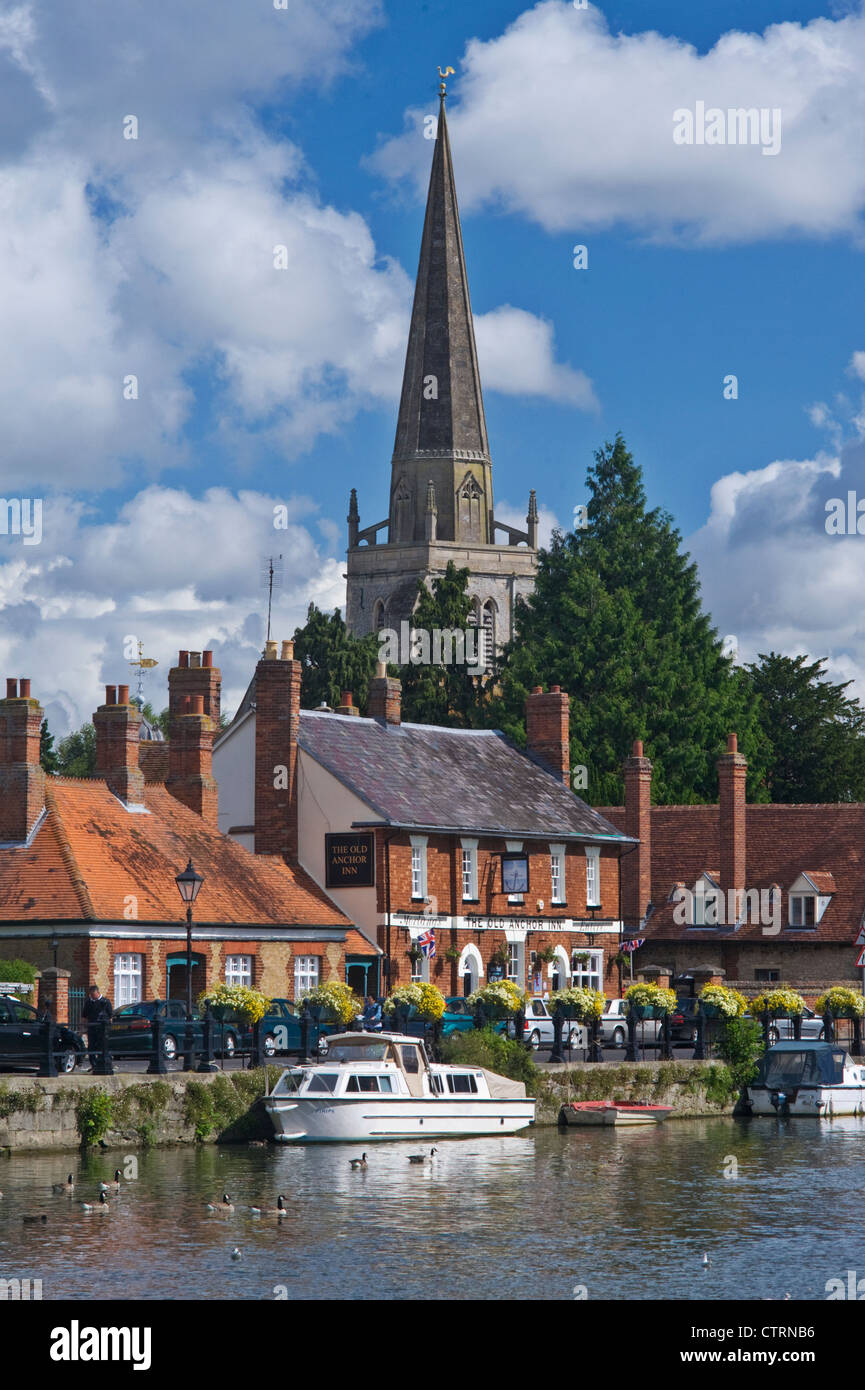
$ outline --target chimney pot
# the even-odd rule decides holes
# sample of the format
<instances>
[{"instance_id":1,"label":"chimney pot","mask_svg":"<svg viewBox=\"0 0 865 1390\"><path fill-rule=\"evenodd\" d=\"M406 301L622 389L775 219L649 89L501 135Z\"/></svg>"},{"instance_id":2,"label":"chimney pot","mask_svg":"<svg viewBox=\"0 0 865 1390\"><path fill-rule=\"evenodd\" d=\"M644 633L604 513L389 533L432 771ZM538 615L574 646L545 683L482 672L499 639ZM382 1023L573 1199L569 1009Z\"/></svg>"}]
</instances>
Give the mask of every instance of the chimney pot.
<instances>
[{"instance_id":1,"label":"chimney pot","mask_svg":"<svg viewBox=\"0 0 865 1390\"><path fill-rule=\"evenodd\" d=\"M16 699L18 695L18 684L16 678L6 678L6 699Z\"/></svg>"},{"instance_id":2,"label":"chimney pot","mask_svg":"<svg viewBox=\"0 0 865 1390\"><path fill-rule=\"evenodd\" d=\"M293 640L283 640L281 647L281 660L286 661L290 661L294 659L294 644Z\"/></svg>"},{"instance_id":3,"label":"chimney pot","mask_svg":"<svg viewBox=\"0 0 865 1390\"><path fill-rule=\"evenodd\" d=\"M117 689L117 703L121 705L129 705L129 685L119 685Z\"/></svg>"},{"instance_id":4,"label":"chimney pot","mask_svg":"<svg viewBox=\"0 0 865 1390\"><path fill-rule=\"evenodd\" d=\"M265 646L264 659L271 660L275 660L277 656L277 645L276 640L267 640Z\"/></svg>"},{"instance_id":5,"label":"chimney pot","mask_svg":"<svg viewBox=\"0 0 865 1390\"><path fill-rule=\"evenodd\" d=\"M31 682L30 678L20 678L19 687L19 698L25 699L29 699L31 695Z\"/></svg>"},{"instance_id":6,"label":"chimney pot","mask_svg":"<svg viewBox=\"0 0 865 1390\"><path fill-rule=\"evenodd\" d=\"M375 674L376 679L381 679L386 678L387 672L386 662L377 660Z\"/></svg>"},{"instance_id":7,"label":"chimney pot","mask_svg":"<svg viewBox=\"0 0 865 1390\"><path fill-rule=\"evenodd\" d=\"M113 685L105 685L105 705L115 705L117 702L117 688Z\"/></svg>"},{"instance_id":8,"label":"chimney pot","mask_svg":"<svg viewBox=\"0 0 865 1390\"><path fill-rule=\"evenodd\" d=\"M178 666L185 669L189 667L189 652L182 650L179 653Z\"/></svg>"},{"instance_id":9,"label":"chimney pot","mask_svg":"<svg viewBox=\"0 0 865 1390\"><path fill-rule=\"evenodd\" d=\"M550 693L560 693L560 685L556 684L550 686Z\"/></svg>"},{"instance_id":10,"label":"chimney pot","mask_svg":"<svg viewBox=\"0 0 865 1390\"><path fill-rule=\"evenodd\" d=\"M193 714L204 715L204 697L200 694L194 694L189 698L191 702L190 711Z\"/></svg>"},{"instance_id":11,"label":"chimney pot","mask_svg":"<svg viewBox=\"0 0 865 1390\"><path fill-rule=\"evenodd\" d=\"M543 687L540 685L538 685L533 688L532 693L535 694L543 694Z\"/></svg>"},{"instance_id":12,"label":"chimney pot","mask_svg":"<svg viewBox=\"0 0 865 1390\"><path fill-rule=\"evenodd\" d=\"M638 739L634 741L633 746L632 755L636 757L643 757L643 741Z\"/></svg>"},{"instance_id":13,"label":"chimney pot","mask_svg":"<svg viewBox=\"0 0 865 1390\"><path fill-rule=\"evenodd\" d=\"M352 705L353 701L351 691L341 691L341 705Z\"/></svg>"},{"instance_id":14,"label":"chimney pot","mask_svg":"<svg viewBox=\"0 0 865 1390\"><path fill-rule=\"evenodd\" d=\"M737 733L729 733L727 739L727 751L734 753L738 751Z\"/></svg>"},{"instance_id":15,"label":"chimney pot","mask_svg":"<svg viewBox=\"0 0 865 1390\"><path fill-rule=\"evenodd\" d=\"M202 652L202 666L206 668L212 668L213 662L213 655L212 650L207 650Z\"/></svg>"},{"instance_id":16,"label":"chimney pot","mask_svg":"<svg viewBox=\"0 0 865 1390\"><path fill-rule=\"evenodd\" d=\"M190 651L189 656L189 664L191 668L200 669L201 665L201 652L194 652Z\"/></svg>"}]
</instances>

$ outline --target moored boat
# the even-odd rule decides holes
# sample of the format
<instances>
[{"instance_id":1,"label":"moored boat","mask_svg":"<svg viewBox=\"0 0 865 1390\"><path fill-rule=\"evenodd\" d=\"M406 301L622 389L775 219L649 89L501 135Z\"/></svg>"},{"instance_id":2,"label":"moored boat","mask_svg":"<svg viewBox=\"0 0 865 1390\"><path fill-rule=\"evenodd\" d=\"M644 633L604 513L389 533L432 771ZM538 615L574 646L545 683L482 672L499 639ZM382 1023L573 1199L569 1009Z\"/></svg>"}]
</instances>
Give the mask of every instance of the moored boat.
<instances>
[{"instance_id":1,"label":"moored boat","mask_svg":"<svg viewBox=\"0 0 865 1390\"><path fill-rule=\"evenodd\" d=\"M655 1124L664 1121L672 1112L672 1107L657 1105L608 1101L583 1101L563 1104L559 1117L560 1123L570 1126L629 1126Z\"/></svg>"},{"instance_id":2,"label":"moored boat","mask_svg":"<svg viewBox=\"0 0 865 1390\"><path fill-rule=\"evenodd\" d=\"M432 1063L421 1040L394 1033L347 1032L330 1036L327 1058L286 1069L264 1101L279 1142L362 1142L408 1138L417 1139L512 1134L534 1122L535 1100L527 1096L524 1085L480 1067Z\"/></svg>"},{"instance_id":3,"label":"moored boat","mask_svg":"<svg viewBox=\"0 0 865 1390\"><path fill-rule=\"evenodd\" d=\"M840 1045L823 1041L802 1040L779 1042L768 1049L761 1060L756 1078L747 1088L752 1115L784 1115L820 1118L865 1113L865 1063L851 1057Z\"/></svg>"}]
</instances>

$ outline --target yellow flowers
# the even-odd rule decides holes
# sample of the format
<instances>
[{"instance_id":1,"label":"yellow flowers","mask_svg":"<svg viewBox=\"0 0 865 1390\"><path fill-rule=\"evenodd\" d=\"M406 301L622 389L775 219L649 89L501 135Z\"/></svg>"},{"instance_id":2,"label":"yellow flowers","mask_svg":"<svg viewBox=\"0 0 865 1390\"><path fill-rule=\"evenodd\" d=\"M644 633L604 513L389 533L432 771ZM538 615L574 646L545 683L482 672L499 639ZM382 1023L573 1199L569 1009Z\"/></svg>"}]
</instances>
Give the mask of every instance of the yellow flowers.
<instances>
[{"instance_id":1,"label":"yellow flowers","mask_svg":"<svg viewBox=\"0 0 865 1390\"><path fill-rule=\"evenodd\" d=\"M767 991L751 1000L751 1009L752 1015L757 1016L767 1013L774 1015L790 1014L794 1016L803 1014L805 1007L805 1002L801 995L789 988L782 986L776 989Z\"/></svg>"},{"instance_id":2,"label":"yellow flowers","mask_svg":"<svg viewBox=\"0 0 865 1390\"><path fill-rule=\"evenodd\" d=\"M865 1011L865 997L857 991L847 987L839 986L833 986L817 999L814 1006L816 1012L822 1014L828 1011L834 1018L854 1018L861 1017Z\"/></svg>"},{"instance_id":3,"label":"yellow flowers","mask_svg":"<svg viewBox=\"0 0 865 1390\"><path fill-rule=\"evenodd\" d=\"M270 1000L258 991L243 985L230 985L224 982L220 982L208 991L203 991L198 1000L199 1009L203 1012L207 1007L236 1014L238 1018L250 1024L260 1021L270 1009Z\"/></svg>"},{"instance_id":4,"label":"yellow flowers","mask_svg":"<svg viewBox=\"0 0 865 1390\"><path fill-rule=\"evenodd\" d=\"M409 1005L415 1008L419 1017L427 1021L435 1021L442 1017L445 1005L444 995L434 985L424 982L414 982L396 987L384 1004L384 1012L390 1014L394 1012L397 1005Z\"/></svg>"},{"instance_id":5,"label":"yellow flowers","mask_svg":"<svg viewBox=\"0 0 865 1390\"><path fill-rule=\"evenodd\" d=\"M657 1017L671 1013L675 1009L677 1000L673 990L646 983L639 983L630 986L625 995L627 1005L642 1008L653 1008Z\"/></svg>"},{"instance_id":6,"label":"yellow flowers","mask_svg":"<svg viewBox=\"0 0 865 1390\"><path fill-rule=\"evenodd\" d=\"M479 1002L485 1007L513 1014L517 1013L526 1004L527 995L513 981L505 979L481 987L469 996L469 1003L473 1005Z\"/></svg>"},{"instance_id":7,"label":"yellow flowers","mask_svg":"<svg viewBox=\"0 0 865 1390\"><path fill-rule=\"evenodd\" d=\"M307 991L299 1002L322 1007L335 1016L336 1020L344 1025L350 1024L361 1010L362 1006L361 1002L346 983L334 980Z\"/></svg>"},{"instance_id":8,"label":"yellow flowers","mask_svg":"<svg viewBox=\"0 0 865 1390\"><path fill-rule=\"evenodd\" d=\"M603 1014L605 1000L604 995L598 991L581 987L572 987L552 993L550 1001L551 1012L559 1004L569 1013L570 1017L584 1023L589 1023Z\"/></svg>"},{"instance_id":9,"label":"yellow flowers","mask_svg":"<svg viewBox=\"0 0 865 1390\"><path fill-rule=\"evenodd\" d=\"M700 1003L717 1010L718 1014L725 1018L741 1017L747 1009L747 999L738 991L726 986L709 984L704 987L699 996Z\"/></svg>"}]
</instances>

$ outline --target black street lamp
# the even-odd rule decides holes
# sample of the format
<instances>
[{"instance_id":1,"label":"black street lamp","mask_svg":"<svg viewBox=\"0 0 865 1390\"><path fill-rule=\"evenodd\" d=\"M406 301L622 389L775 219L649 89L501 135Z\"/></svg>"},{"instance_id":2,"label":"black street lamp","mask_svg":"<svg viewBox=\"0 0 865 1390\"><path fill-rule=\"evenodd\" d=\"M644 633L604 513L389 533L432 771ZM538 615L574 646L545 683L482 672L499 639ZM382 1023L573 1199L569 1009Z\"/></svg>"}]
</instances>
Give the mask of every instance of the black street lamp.
<instances>
[{"instance_id":1,"label":"black street lamp","mask_svg":"<svg viewBox=\"0 0 865 1390\"><path fill-rule=\"evenodd\" d=\"M175 878L181 896L186 905L187 943L186 1014L187 1025L192 1023L192 906L196 899L204 880L202 876L196 873L190 859L185 870Z\"/></svg>"}]
</instances>

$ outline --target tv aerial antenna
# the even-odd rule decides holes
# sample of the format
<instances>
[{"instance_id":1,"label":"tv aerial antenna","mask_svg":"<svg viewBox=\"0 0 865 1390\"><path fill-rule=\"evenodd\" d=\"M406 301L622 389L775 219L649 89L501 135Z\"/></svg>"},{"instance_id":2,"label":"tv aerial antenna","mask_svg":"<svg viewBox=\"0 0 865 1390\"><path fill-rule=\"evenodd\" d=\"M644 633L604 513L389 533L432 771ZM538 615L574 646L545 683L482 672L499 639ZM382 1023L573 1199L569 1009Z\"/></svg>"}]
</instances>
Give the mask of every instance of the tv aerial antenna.
<instances>
[{"instance_id":1,"label":"tv aerial antenna","mask_svg":"<svg viewBox=\"0 0 865 1390\"><path fill-rule=\"evenodd\" d=\"M138 669L137 684L137 701L139 710L143 708L143 696L142 692L144 672L156 667L159 663L154 659L143 656L143 644L140 639L138 642L138 660L127 663L132 667Z\"/></svg>"},{"instance_id":2,"label":"tv aerial antenna","mask_svg":"<svg viewBox=\"0 0 865 1390\"><path fill-rule=\"evenodd\" d=\"M262 573L263 581L267 589L267 625L266 640L271 641L271 622L273 593L275 588L281 588L283 581L283 557L280 553L278 556L265 557L262 562Z\"/></svg>"}]
</instances>

